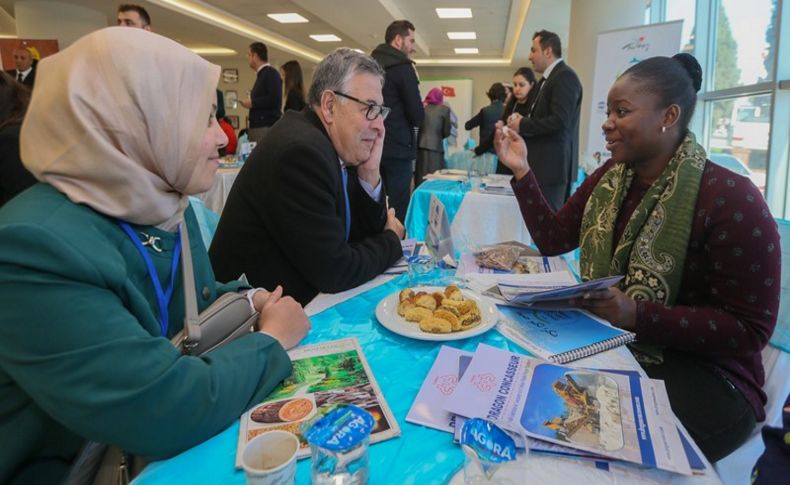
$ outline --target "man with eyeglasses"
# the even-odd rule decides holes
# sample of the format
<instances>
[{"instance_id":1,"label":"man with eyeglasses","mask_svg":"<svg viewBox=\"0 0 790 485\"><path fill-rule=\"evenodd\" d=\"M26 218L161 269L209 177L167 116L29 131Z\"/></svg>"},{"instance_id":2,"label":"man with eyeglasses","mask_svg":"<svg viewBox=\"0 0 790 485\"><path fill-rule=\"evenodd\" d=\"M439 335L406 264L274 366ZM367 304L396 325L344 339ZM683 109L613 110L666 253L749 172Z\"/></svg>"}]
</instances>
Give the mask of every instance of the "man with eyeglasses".
<instances>
[{"instance_id":1,"label":"man with eyeglasses","mask_svg":"<svg viewBox=\"0 0 790 485\"><path fill-rule=\"evenodd\" d=\"M379 169L385 132L384 122L391 110L383 105L382 88L385 73L370 56L343 47L328 55L316 68L308 95L308 107L301 112L287 111L252 154L240 172L229 195L210 249L211 259L217 278L235 279L244 274L252 285L272 290L280 283L285 292L304 305L320 292L335 293L356 287L380 274L402 256L401 241L405 230L393 211L386 208Z\"/></svg>"},{"instance_id":2,"label":"man with eyeglasses","mask_svg":"<svg viewBox=\"0 0 790 485\"><path fill-rule=\"evenodd\" d=\"M386 71L386 80L383 90L384 104L393 109L385 124L387 132L381 165L384 182L391 207L395 208L397 216L401 221L405 220L417 151L416 133L425 116L418 85L419 81L411 56L415 53L415 27L409 20L398 20L389 25L385 34L385 42L376 47L371 54Z\"/></svg>"}]
</instances>

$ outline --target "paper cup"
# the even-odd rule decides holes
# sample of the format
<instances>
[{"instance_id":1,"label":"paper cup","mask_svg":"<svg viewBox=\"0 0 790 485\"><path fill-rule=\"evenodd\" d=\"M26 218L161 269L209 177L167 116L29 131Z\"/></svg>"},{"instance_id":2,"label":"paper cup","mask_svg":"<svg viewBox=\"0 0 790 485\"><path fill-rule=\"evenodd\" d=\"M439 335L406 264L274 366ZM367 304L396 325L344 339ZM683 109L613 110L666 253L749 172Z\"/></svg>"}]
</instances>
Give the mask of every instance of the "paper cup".
<instances>
[{"instance_id":1,"label":"paper cup","mask_svg":"<svg viewBox=\"0 0 790 485\"><path fill-rule=\"evenodd\" d=\"M280 430L272 430L260 434L247 443L243 450L241 461L246 477L247 485L289 485L295 483L296 461L296 456L299 449L299 439L292 433Z\"/></svg>"}]
</instances>

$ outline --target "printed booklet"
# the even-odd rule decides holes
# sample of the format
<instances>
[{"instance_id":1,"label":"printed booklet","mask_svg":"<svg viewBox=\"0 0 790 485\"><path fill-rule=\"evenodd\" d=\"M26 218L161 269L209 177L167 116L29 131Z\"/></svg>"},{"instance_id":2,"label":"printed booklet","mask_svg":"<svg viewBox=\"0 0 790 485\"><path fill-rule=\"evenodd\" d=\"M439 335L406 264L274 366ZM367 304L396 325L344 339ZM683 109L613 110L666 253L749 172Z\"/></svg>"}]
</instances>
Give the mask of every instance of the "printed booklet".
<instances>
[{"instance_id":1,"label":"printed booklet","mask_svg":"<svg viewBox=\"0 0 790 485\"><path fill-rule=\"evenodd\" d=\"M508 305L523 306L529 306L541 302L552 302L560 300L565 300L582 297L586 292L598 290L606 289L618 283L624 277L621 275L616 275L592 280L572 285L558 286L534 284L522 285L505 284L501 283L498 286L502 296Z\"/></svg>"},{"instance_id":2,"label":"printed booklet","mask_svg":"<svg viewBox=\"0 0 790 485\"><path fill-rule=\"evenodd\" d=\"M460 431L466 418L450 413L444 409L445 401L452 398L452 394L472 359L473 353L446 346L442 346L407 415L406 421L443 431L453 433L455 443L460 441ZM600 460L608 460L607 458L551 443L530 439L529 447L531 451L559 455ZM519 435L512 435L518 447L523 448L525 444Z\"/></svg>"},{"instance_id":3,"label":"printed booklet","mask_svg":"<svg viewBox=\"0 0 790 485\"><path fill-rule=\"evenodd\" d=\"M620 346L635 340L635 334L612 326L607 322L583 310L545 310L500 306L499 310L503 316L496 325L498 331L519 345L530 353L555 363L563 364Z\"/></svg>"},{"instance_id":4,"label":"printed booklet","mask_svg":"<svg viewBox=\"0 0 790 485\"><path fill-rule=\"evenodd\" d=\"M317 412L334 404L353 404L367 410L375 418L375 425L370 437L371 444L400 435L400 429L387 404L359 346L358 341L356 337L298 347L288 352L293 364L292 374L273 390L262 403L258 404L241 416L236 463L237 468L241 466L240 459L242 451L247 442L259 434L276 429L282 429L296 434L300 441L300 450L297 456L303 458L310 455L310 449L299 430L301 425L315 416Z\"/></svg>"},{"instance_id":5,"label":"printed booklet","mask_svg":"<svg viewBox=\"0 0 790 485\"><path fill-rule=\"evenodd\" d=\"M611 458L688 475L693 474L662 382L628 375L559 366L486 345L480 344L452 395L445 403L445 411L465 417L481 417L495 421L506 429L525 434L529 437Z\"/></svg>"},{"instance_id":6,"label":"printed booklet","mask_svg":"<svg viewBox=\"0 0 790 485\"><path fill-rule=\"evenodd\" d=\"M456 272L456 276L465 276L471 274L534 274L549 273L561 271L569 271L568 263L561 256L522 256L518 258L516 268L509 270L505 270L497 269L481 266L477 260L473 252L461 254L459 266Z\"/></svg>"}]
</instances>

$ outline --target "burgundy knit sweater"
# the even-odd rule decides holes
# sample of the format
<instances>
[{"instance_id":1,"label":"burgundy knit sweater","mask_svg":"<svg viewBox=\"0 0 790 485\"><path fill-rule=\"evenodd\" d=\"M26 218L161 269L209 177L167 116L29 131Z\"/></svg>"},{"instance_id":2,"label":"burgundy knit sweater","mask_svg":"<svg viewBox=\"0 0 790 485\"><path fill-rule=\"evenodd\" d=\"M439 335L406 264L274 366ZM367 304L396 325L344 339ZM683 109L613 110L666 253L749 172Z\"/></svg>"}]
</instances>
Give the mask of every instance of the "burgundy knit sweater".
<instances>
[{"instance_id":1,"label":"burgundy knit sweater","mask_svg":"<svg viewBox=\"0 0 790 485\"><path fill-rule=\"evenodd\" d=\"M705 166L698 195L680 291L674 307L652 302L637 302L636 334L640 342L656 344L691 354L705 361L738 388L752 406L758 421L764 421L766 396L762 389L765 377L760 354L774 330L779 305L781 252L777 226L760 192L750 180L708 161ZM525 222L540 251L546 255L562 254L578 247L582 215L589 196L600 179L615 163L610 159L587 179L558 212L554 213L544 200L533 171L519 181L511 181ZM621 208L615 227L615 241L619 240L627 222L649 187L634 179Z\"/></svg>"}]
</instances>

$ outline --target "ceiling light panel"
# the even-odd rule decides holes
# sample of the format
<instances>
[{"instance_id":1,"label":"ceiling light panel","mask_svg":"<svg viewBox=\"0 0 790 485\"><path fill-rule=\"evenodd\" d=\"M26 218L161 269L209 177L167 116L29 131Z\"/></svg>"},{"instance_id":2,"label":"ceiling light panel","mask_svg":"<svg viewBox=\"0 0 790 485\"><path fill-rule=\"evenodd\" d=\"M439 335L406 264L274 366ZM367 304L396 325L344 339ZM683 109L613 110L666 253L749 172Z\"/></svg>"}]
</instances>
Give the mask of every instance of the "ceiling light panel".
<instances>
[{"instance_id":1,"label":"ceiling light panel","mask_svg":"<svg viewBox=\"0 0 790 485\"><path fill-rule=\"evenodd\" d=\"M333 34L314 34L309 36L314 40L320 42L340 42L342 39L337 36Z\"/></svg>"},{"instance_id":2,"label":"ceiling light panel","mask_svg":"<svg viewBox=\"0 0 790 485\"><path fill-rule=\"evenodd\" d=\"M452 40L476 40L477 38L476 32L447 32L448 38Z\"/></svg>"},{"instance_id":3,"label":"ceiling light panel","mask_svg":"<svg viewBox=\"0 0 790 485\"><path fill-rule=\"evenodd\" d=\"M233 56L238 55L236 51L232 49L219 47L188 47L190 50L199 55L210 56Z\"/></svg>"},{"instance_id":4,"label":"ceiling light panel","mask_svg":"<svg viewBox=\"0 0 790 485\"><path fill-rule=\"evenodd\" d=\"M478 48L455 48L454 50L456 54L478 54L479 52Z\"/></svg>"},{"instance_id":5,"label":"ceiling light panel","mask_svg":"<svg viewBox=\"0 0 790 485\"><path fill-rule=\"evenodd\" d=\"M436 12L439 18L445 19L460 18L472 18L472 13L471 8L435 8Z\"/></svg>"},{"instance_id":6,"label":"ceiling light panel","mask_svg":"<svg viewBox=\"0 0 790 485\"><path fill-rule=\"evenodd\" d=\"M306 18L296 13L281 13L277 14L267 14L268 17L280 23L305 23L310 22Z\"/></svg>"}]
</instances>

